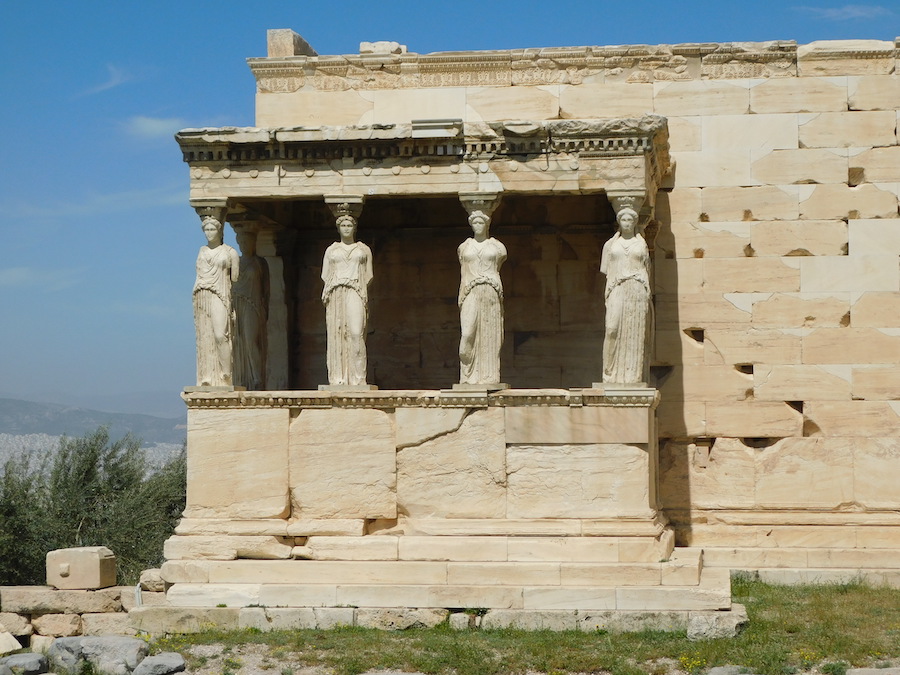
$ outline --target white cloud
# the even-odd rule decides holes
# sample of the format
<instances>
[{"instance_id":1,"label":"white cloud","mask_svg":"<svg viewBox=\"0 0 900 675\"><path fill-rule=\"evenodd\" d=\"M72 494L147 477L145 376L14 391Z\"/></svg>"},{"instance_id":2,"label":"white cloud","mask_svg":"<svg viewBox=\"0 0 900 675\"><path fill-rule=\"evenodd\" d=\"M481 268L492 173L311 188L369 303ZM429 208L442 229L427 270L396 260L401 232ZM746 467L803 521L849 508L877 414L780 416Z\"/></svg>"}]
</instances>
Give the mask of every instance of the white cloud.
<instances>
[{"instance_id":1,"label":"white cloud","mask_svg":"<svg viewBox=\"0 0 900 675\"><path fill-rule=\"evenodd\" d=\"M93 216L152 208L160 206L185 205L188 203L188 189L186 185L179 185L141 190L130 190L116 193L98 194L88 194L81 201L55 204L28 203L16 206L0 205L6 211L14 218L55 218L77 216Z\"/></svg>"},{"instance_id":2,"label":"white cloud","mask_svg":"<svg viewBox=\"0 0 900 675\"><path fill-rule=\"evenodd\" d=\"M795 7L796 10L807 12L818 18L833 21L843 21L859 19L876 19L882 17L893 16L894 12L884 7L875 5L861 5L849 4L839 7L829 8L806 6Z\"/></svg>"},{"instance_id":3,"label":"white cloud","mask_svg":"<svg viewBox=\"0 0 900 675\"><path fill-rule=\"evenodd\" d=\"M133 116L124 123L125 130L131 135L143 138L157 138L164 137L169 138L174 135L177 131L189 125L181 118L163 118L143 116Z\"/></svg>"},{"instance_id":4,"label":"white cloud","mask_svg":"<svg viewBox=\"0 0 900 675\"><path fill-rule=\"evenodd\" d=\"M89 96L117 87L133 79L132 75L125 70L111 64L107 64L108 78L105 82L83 91L76 95L76 97Z\"/></svg>"},{"instance_id":5,"label":"white cloud","mask_svg":"<svg viewBox=\"0 0 900 675\"><path fill-rule=\"evenodd\" d=\"M31 267L11 267L9 268L0 268L0 288L29 288L52 292L63 290L81 283L83 275L86 270L84 267L64 269L44 270Z\"/></svg>"}]
</instances>

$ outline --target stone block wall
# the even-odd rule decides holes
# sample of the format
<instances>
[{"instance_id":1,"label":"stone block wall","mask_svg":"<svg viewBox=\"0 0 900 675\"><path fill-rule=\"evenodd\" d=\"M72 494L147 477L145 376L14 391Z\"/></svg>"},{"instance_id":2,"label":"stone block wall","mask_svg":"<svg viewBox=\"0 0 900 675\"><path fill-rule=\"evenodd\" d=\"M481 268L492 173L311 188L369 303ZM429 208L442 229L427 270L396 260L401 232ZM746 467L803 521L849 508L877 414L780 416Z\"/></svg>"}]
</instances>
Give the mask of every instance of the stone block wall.
<instances>
[{"instance_id":1,"label":"stone block wall","mask_svg":"<svg viewBox=\"0 0 900 675\"><path fill-rule=\"evenodd\" d=\"M900 455L900 149L897 132L900 98L897 45L885 41L846 42L600 47L468 53L458 69L442 66L453 54L298 58L292 64L250 59L258 79L257 124L263 126L386 124L426 118L458 118L470 123L486 120L636 117L649 112L667 117L674 168L657 198L654 260L656 335L653 372L660 391L659 422L662 504L677 527L679 544L719 548L721 556L707 554L707 564L766 567L895 567L900 540L900 494L894 486ZM758 549L775 550L760 559Z\"/></svg>"}]
</instances>

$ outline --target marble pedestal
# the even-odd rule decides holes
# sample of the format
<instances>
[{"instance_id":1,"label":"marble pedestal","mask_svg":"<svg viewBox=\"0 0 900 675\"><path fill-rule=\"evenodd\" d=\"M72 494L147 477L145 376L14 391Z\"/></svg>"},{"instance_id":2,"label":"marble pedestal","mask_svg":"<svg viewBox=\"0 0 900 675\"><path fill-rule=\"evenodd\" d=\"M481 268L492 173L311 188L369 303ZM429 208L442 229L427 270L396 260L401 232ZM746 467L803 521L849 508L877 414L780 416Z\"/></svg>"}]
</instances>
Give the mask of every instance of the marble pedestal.
<instances>
[{"instance_id":1,"label":"marble pedestal","mask_svg":"<svg viewBox=\"0 0 900 675\"><path fill-rule=\"evenodd\" d=\"M532 611L692 611L730 608L728 573L703 574L700 549L674 549L674 537L657 505L656 389L503 390L498 392L382 391L313 391L197 393L184 396L188 406L188 495L185 516L165 548L164 578L169 584L168 601L176 607L236 607L479 608Z\"/></svg>"}]
</instances>

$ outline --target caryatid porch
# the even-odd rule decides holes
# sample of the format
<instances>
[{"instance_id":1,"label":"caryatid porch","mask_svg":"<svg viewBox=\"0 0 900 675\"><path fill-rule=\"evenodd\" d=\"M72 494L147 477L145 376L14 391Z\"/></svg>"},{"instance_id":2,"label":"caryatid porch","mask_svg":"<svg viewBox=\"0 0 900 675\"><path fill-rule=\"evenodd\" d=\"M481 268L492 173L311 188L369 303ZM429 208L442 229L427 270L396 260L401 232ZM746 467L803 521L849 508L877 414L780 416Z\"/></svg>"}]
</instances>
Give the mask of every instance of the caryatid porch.
<instances>
[{"instance_id":1,"label":"caryatid porch","mask_svg":"<svg viewBox=\"0 0 900 675\"><path fill-rule=\"evenodd\" d=\"M601 611L718 610L731 607L727 572L704 572L698 550L677 550L657 503L656 390L645 388L590 388L600 377L603 296L596 270L600 248L613 231L615 211L632 204L649 223L647 240L652 242L654 197L669 164L665 118L647 116L639 119L465 124L457 120L428 120L399 125L281 129L207 129L182 131L177 137L191 169L191 204L201 213L227 213L233 225L259 231L258 253L269 261L271 281L267 391L188 393L188 505L176 535L167 542L164 574L175 606L282 607L484 607L493 609L583 611ZM325 379L318 264L335 231L327 204L344 199L363 203L358 236L372 247L375 264L369 343L370 378L380 392L313 392ZM492 393L444 391L458 378L457 245L466 236L464 207L472 201L500 198L492 231L510 248L505 276L507 337L500 368L513 389Z\"/></svg>"}]
</instances>

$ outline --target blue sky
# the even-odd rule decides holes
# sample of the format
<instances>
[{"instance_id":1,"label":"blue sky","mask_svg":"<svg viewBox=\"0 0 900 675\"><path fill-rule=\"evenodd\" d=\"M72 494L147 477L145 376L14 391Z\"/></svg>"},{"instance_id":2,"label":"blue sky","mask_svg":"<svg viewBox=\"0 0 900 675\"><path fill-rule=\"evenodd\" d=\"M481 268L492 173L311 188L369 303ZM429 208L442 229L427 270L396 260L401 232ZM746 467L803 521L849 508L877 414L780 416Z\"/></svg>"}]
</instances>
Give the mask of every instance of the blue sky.
<instances>
[{"instance_id":1,"label":"blue sky","mask_svg":"<svg viewBox=\"0 0 900 675\"><path fill-rule=\"evenodd\" d=\"M793 40L803 43L815 40L860 38L890 40L900 34L900 8L894 0L862 4L801 0L639 2L500 0L423 0L303 2L245 2L194 0L186 2L64 2L0 0L0 127L3 131L0 161L0 396L127 412L176 415L184 411L178 392L194 382L194 342L190 300L195 254L202 243L199 222L187 201L188 173L172 135L179 127L253 125L254 82L244 59L265 55L268 28L290 28L303 35L320 54L357 53L359 41L396 40L415 52L587 45Z\"/></svg>"}]
</instances>

